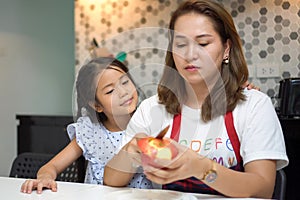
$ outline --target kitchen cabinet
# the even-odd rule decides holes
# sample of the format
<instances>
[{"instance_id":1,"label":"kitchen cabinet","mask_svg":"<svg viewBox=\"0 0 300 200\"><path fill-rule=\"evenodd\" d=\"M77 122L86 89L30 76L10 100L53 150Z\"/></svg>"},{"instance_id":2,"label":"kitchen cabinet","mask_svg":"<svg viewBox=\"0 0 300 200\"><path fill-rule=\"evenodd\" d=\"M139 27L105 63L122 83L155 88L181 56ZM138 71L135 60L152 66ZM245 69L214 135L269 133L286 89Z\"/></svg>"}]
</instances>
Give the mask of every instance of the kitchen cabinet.
<instances>
[{"instance_id":1,"label":"kitchen cabinet","mask_svg":"<svg viewBox=\"0 0 300 200\"><path fill-rule=\"evenodd\" d=\"M280 122L282 127L285 140L286 148L289 159L289 165L285 168L284 169L287 178L286 197L287 200L296 200L300 199L300 194L299 192L300 188L299 184L300 176L299 168L300 170L300 146L299 148L300 142L300 119L299 117L289 118L283 116L279 116Z\"/></svg>"},{"instance_id":2,"label":"kitchen cabinet","mask_svg":"<svg viewBox=\"0 0 300 200\"><path fill-rule=\"evenodd\" d=\"M19 154L23 152L32 152L41 153L56 154L67 145L70 141L68 136L66 130L67 125L73 122L73 116L49 116L27 115L17 115L16 118L19 122L17 129L17 153Z\"/></svg>"}]
</instances>

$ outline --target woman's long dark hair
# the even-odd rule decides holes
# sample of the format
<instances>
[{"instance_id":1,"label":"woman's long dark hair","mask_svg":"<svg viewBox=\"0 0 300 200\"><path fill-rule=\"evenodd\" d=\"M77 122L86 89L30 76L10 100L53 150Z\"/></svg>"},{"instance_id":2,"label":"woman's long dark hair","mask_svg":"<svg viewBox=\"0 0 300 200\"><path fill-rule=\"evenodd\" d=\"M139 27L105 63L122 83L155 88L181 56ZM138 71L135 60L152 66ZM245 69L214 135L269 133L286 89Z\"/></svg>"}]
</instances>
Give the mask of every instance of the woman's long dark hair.
<instances>
[{"instance_id":1,"label":"woman's long dark hair","mask_svg":"<svg viewBox=\"0 0 300 200\"><path fill-rule=\"evenodd\" d=\"M221 78L204 101L202 105L201 113L203 121L208 121L215 117L225 114L228 111L232 111L240 100L244 100L245 97L242 93L242 86L248 79L248 71L246 62L244 56L241 42L232 18L222 5L215 1L211 0L190 0L183 3L172 15L169 26L170 36L168 51L166 54L164 71L158 87L158 94L160 103L165 105L168 112L172 114L176 114L181 112L181 106L184 102L187 95L185 88L185 81L178 73L174 74L174 70L177 70L174 62L172 48L174 33L174 26L176 21L180 16L191 13L204 15L210 19L214 26L215 31L218 33L223 43L224 43L228 40L230 41L231 47L229 56L230 60L229 64L222 63L221 72ZM220 92L223 87L222 92Z\"/></svg>"}]
</instances>

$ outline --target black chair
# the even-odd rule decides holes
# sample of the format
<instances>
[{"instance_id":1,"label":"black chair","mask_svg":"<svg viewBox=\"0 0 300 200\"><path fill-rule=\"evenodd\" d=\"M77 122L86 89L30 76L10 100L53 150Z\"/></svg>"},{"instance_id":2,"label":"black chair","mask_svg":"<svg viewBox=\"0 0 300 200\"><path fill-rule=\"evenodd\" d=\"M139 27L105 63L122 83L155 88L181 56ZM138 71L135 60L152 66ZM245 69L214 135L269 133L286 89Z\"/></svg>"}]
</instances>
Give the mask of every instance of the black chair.
<instances>
[{"instance_id":1,"label":"black chair","mask_svg":"<svg viewBox=\"0 0 300 200\"><path fill-rule=\"evenodd\" d=\"M17 156L13 162L10 173L9 177L24 178L32 178L32 179L36 178L37 173L40 167L42 166L50 160L54 155L52 154L47 154L27 152L26 153L22 153ZM74 182L78 182L83 183L84 181L85 169L85 160L83 156L82 155L79 159L74 162L65 170L57 176L56 180L59 181Z\"/></svg>"},{"instance_id":2,"label":"black chair","mask_svg":"<svg viewBox=\"0 0 300 200\"><path fill-rule=\"evenodd\" d=\"M281 200L285 200L286 186L286 175L284 171L282 170L284 169L281 169L276 172L276 179L274 191L272 198L274 199Z\"/></svg>"}]
</instances>

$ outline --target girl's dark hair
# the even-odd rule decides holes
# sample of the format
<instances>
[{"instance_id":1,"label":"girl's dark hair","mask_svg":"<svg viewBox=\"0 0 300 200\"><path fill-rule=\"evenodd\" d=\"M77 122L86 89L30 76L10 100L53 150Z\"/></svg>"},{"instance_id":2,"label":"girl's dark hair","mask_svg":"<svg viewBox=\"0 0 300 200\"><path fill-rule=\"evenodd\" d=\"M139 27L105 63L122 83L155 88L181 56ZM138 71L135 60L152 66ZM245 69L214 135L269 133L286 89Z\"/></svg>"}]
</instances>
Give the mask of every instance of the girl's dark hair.
<instances>
[{"instance_id":1,"label":"girl's dark hair","mask_svg":"<svg viewBox=\"0 0 300 200\"><path fill-rule=\"evenodd\" d=\"M121 62L114 58L108 57L100 57L93 59L89 62L81 67L78 73L76 84L77 100L77 109L76 120L82 116L82 110L85 109L87 114L93 122L103 122L107 120L107 116L103 112L99 113L94 108L90 106L91 103L96 104L100 104L96 97L96 93L99 77L100 74L106 69L112 69L117 70L116 68L112 68L111 65L118 68L126 73L128 73L128 68ZM129 77L134 84L132 79L129 74L128 75Z\"/></svg>"},{"instance_id":2,"label":"girl's dark hair","mask_svg":"<svg viewBox=\"0 0 300 200\"><path fill-rule=\"evenodd\" d=\"M165 105L168 112L172 114L176 114L181 112L181 106L186 99L185 80L176 72L174 76L174 70L177 70L174 62L172 50L172 45L174 37L174 27L175 23L180 16L191 13L203 15L209 18L213 25L215 30L219 35L224 44L228 39L230 41L231 47L229 56L230 60L229 64L223 64L221 68L221 78L211 91L205 100L202 105L201 114L203 120L208 121L215 117L225 114L228 111L232 111L240 100L244 100L245 97L242 93L242 86L248 79L248 71L246 62L244 56L241 42L232 18L230 14L218 2L211 0L188 0L180 5L178 9L173 13L169 24L170 38L168 49L166 54L164 71L158 87L158 94L160 103Z\"/></svg>"}]
</instances>

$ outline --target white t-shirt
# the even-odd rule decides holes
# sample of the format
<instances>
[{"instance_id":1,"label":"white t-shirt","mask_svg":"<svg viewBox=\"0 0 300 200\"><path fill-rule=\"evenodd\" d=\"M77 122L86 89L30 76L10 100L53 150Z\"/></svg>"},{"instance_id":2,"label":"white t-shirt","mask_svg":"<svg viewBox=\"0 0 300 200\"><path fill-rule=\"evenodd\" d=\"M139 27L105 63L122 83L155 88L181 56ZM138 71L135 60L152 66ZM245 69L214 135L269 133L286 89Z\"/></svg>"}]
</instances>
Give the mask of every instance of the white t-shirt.
<instances>
[{"instance_id":1,"label":"white t-shirt","mask_svg":"<svg viewBox=\"0 0 300 200\"><path fill-rule=\"evenodd\" d=\"M277 160L277 170L287 166L289 161L286 152L284 139L280 123L276 114L275 110L269 97L260 91L254 90L249 90L245 89L244 93L246 97L246 101L241 101L236 107L233 112L234 125L240 142L240 154L243 160L244 165L254 160L267 159ZM235 155L227 133L224 120L224 116L220 116L206 123L201 120L201 110L183 106L180 132L179 143L186 146L203 155L215 160L220 164L228 168L237 164ZM156 136L158 132L168 125L172 128L173 120L173 115L167 112L164 105L158 103L158 96L154 95L141 103L127 127L126 132L122 139L122 146L126 144L136 133L145 133L152 136ZM170 127L165 137L170 137L171 131Z\"/></svg>"}]
</instances>

